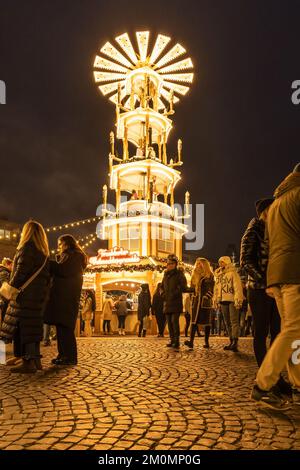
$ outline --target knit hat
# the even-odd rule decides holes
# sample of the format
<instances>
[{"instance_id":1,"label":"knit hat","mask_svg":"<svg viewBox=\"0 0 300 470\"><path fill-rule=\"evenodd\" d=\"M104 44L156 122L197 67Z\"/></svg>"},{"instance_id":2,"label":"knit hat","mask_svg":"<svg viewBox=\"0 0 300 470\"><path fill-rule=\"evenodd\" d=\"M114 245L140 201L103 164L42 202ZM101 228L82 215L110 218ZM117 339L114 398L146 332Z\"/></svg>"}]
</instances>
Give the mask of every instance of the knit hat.
<instances>
[{"instance_id":1,"label":"knit hat","mask_svg":"<svg viewBox=\"0 0 300 470\"><path fill-rule=\"evenodd\" d=\"M231 258L228 256L223 256L221 257L220 257L218 261L219 263L222 262L226 264L227 265L231 264L232 262Z\"/></svg>"},{"instance_id":2,"label":"knit hat","mask_svg":"<svg viewBox=\"0 0 300 470\"><path fill-rule=\"evenodd\" d=\"M174 254L170 254L169 256L168 254L167 261L167 262L174 263L178 264L178 259L176 255Z\"/></svg>"},{"instance_id":3,"label":"knit hat","mask_svg":"<svg viewBox=\"0 0 300 470\"><path fill-rule=\"evenodd\" d=\"M256 212L258 217L260 217L260 216L264 210L268 208L274 201L274 198L264 198L255 202Z\"/></svg>"},{"instance_id":4,"label":"knit hat","mask_svg":"<svg viewBox=\"0 0 300 470\"><path fill-rule=\"evenodd\" d=\"M298 163L297 163L293 170L293 173L297 173L300 172L300 162Z\"/></svg>"}]
</instances>

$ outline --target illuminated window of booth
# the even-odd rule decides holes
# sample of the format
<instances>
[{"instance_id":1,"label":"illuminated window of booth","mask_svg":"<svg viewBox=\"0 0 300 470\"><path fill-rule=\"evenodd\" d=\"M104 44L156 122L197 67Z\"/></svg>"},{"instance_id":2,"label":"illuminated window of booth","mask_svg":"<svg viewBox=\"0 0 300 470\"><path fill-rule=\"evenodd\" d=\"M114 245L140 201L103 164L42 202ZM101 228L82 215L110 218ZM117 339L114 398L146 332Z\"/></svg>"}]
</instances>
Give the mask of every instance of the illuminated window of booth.
<instances>
[{"instance_id":1,"label":"illuminated window of booth","mask_svg":"<svg viewBox=\"0 0 300 470\"><path fill-rule=\"evenodd\" d=\"M172 230L168 227L159 227L158 242L158 252L169 253L173 253L175 248L174 231Z\"/></svg>"},{"instance_id":2,"label":"illuminated window of booth","mask_svg":"<svg viewBox=\"0 0 300 470\"><path fill-rule=\"evenodd\" d=\"M120 227L120 247L130 251L137 252L139 252L140 229L140 228L139 224L136 225L128 225L124 227Z\"/></svg>"}]
</instances>

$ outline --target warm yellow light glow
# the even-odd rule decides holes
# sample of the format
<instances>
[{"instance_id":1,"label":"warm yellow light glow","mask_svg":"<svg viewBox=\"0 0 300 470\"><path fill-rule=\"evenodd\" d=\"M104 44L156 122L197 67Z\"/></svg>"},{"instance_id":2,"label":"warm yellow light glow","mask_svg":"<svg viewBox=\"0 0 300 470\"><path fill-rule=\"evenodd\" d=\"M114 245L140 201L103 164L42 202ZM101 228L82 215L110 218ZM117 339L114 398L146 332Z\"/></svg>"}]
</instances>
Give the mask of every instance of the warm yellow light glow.
<instances>
[{"instance_id":1,"label":"warm yellow light glow","mask_svg":"<svg viewBox=\"0 0 300 470\"><path fill-rule=\"evenodd\" d=\"M156 69L157 69L168 63L172 61L178 57L186 52L186 51L181 45L177 43L171 50L156 63Z\"/></svg>"},{"instance_id":2,"label":"warm yellow light glow","mask_svg":"<svg viewBox=\"0 0 300 470\"><path fill-rule=\"evenodd\" d=\"M154 47L149 60L151 64L152 63L155 63L156 59L160 56L162 52L170 41L172 39L169 37L165 36L161 34L160 33L157 37Z\"/></svg>"},{"instance_id":3,"label":"warm yellow light glow","mask_svg":"<svg viewBox=\"0 0 300 470\"><path fill-rule=\"evenodd\" d=\"M166 74L164 75L164 79L175 81L192 83L194 74L192 73L181 73L177 74Z\"/></svg>"},{"instance_id":4,"label":"warm yellow light glow","mask_svg":"<svg viewBox=\"0 0 300 470\"><path fill-rule=\"evenodd\" d=\"M118 89L118 81L117 83L113 83L100 86L99 87L100 91L104 94L102 95L106 95Z\"/></svg>"},{"instance_id":5,"label":"warm yellow light glow","mask_svg":"<svg viewBox=\"0 0 300 470\"><path fill-rule=\"evenodd\" d=\"M163 87L161 90L161 94L166 100L167 101L169 102L171 98L170 92L166 90ZM179 101L179 97L178 99L175 95L173 98L173 102L176 103Z\"/></svg>"},{"instance_id":6,"label":"warm yellow light glow","mask_svg":"<svg viewBox=\"0 0 300 470\"><path fill-rule=\"evenodd\" d=\"M160 69L159 68L159 73L163 74L167 73L174 72L186 69L192 68L193 66L192 60L189 58L188 58L164 67Z\"/></svg>"},{"instance_id":7,"label":"warm yellow light glow","mask_svg":"<svg viewBox=\"0 0 300 470\"><path fill-rule=\"evenodd\" d=\"M152 215L138 215L140 216L128 217L122 217L110 219L106 219L103 223L104 230L111 227L119 225L123 225L125 228L131 225L135 225L138 223L151 223L152 226L157 226L161 225L166 227L171 228L177 229L183 233L187 233L188 227L184 224L174 221L170 219L164 219L164 218Z\"/></svg>"},{"instance_id":8,"label":"warm yellow light glow","mask_svg":"<svg viewBox=\"0 0 300 470\"><path fill-rule=\"evenodd\" d=\"M145 31L141 32L136 32L136 34L138 45L140 56L140 60L143 62L145 62L147 55L148 46L149 36L149 31Z\"/></svg>"},{"instance_id":9,"label":"warm yellow light glow","mask_svg":"<svg viewBox=\"0 0 300 470\"><path fill-rule=\"evenodd\" d=\"M96 82L100 82L113 81L117 80L121 82L122 81L125 79L125 75L120 73L102 72L95 71L94 73L95 79Z\"/></svg>"},{"instance_id":10,"label":"warm yellow light glow","mask_svg":"<svg viewBox=\"0 0 300 470\"><path fill-rule=\"evenodd\" d=\"M189 88L189 87L172 83L170 82L164 81L164 86L182 95L184 95L188 92Z\"/></svg>"},{"instance_id":11,"label":"warm yellow light glow","mask_svg":"<svg viewBox=\"0 0 300 470\"><path fill-rule=\"evenodd\" d=\"M134 64L136 64L138 60L138 59L132 45L129 37L127 33L125 33L121 35L115 38L115 39L124 51Z\"/></svg>"},{"instance_id":12,"label":"warm yellow light glow","mask_svg":"<svg viewBox=\"0 0 300 470\"><path fill-rule=\"evenodd\" d=\"M94 76L97 83L106 82L117 82L121 84L121 101L127 96L124 106L126 110L136 106L137 100L141 103L145 103L145 95L140 94L146 75L151 83L150 96L156 100L155 110L159 113L164 112L165 108L169 109L170 95L167 89L170 89L181 95L185 95L189 88L171 82L179 82L192 83L193 77L193 73L177 73L193 67L192 59L188 58L172 63L178 57L187 52L180 44L176 44L163 56L164 52L171 40L168 36L160 34L157 37L153 48L148 55L149 37L149 31L140 31L136 33L138 49L139 53L137 54L127 32L114 38L122 51L121 53L112 43L108 42L102 47L101 52L109 57L112 60L97 56L94 63L94 67L103 71L95 71ZM118 95L117 91L118 87L118 83L111 83L99 86L100 91L105 95L113 94L109 98L115 105L119 105ZM173 104L176 104L180 99L175 95L173 99ZM169 102L165 105L161 98L165 99ZM155 63L158 58L160 58L157 63Z\"/></svg>"},{"instance_id":13,"label":"warm yellow light glow","mask_svg":"<svg viewBox=\"0 0 300 470\"><path fill-rule=\"evenodd\" d=\"M107 59L103 58L99 56L96 56L95 60L94 65L95 68L99 68L113 71L118 72L122 72L127 73L128 69Z\"/></svg>"},{"instance_id":14,"label":"warm yellow light glow","mask_svg":"<svg viewBox=\"0 0 300 470\"><path fill-rule=\"evenodd\" d=\"M131 68L133 67L131 63L109 42L108 42L101 48L101 52L120 63L129 68Z\"/></svg>"}]
</instances>

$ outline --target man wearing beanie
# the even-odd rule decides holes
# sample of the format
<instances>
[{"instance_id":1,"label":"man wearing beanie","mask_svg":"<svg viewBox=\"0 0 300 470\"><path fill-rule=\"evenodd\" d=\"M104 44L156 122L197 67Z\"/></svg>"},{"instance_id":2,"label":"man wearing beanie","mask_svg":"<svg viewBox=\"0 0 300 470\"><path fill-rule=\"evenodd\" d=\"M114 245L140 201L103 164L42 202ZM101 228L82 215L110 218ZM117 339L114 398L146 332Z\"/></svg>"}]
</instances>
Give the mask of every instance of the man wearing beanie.
<instances>
[{"instance_id":1,"label":"man wearing beanie","mask_svg":"<svg viewBox=\"0 0 300 470\"><path fill-rule=\"evenodd\" d=\"M251 220L241 240L240 261L240 265L246 272L248 276L247 289L248 299L253 318L254 330L253 347L257 363L260 368L267 351L267 339L270 333L272 344L280 330L280 318L275 300L266 294L267 281L268 247L265 237L265 226L269 208L273 202L275 198L265 198L255 202L257 217Z\"/></svg>"},{"instance_id":2,"label":"man wearing beanie","mask_svg":"<svg viewBox=\"0 0 300 470\"><path fill-rule=\"evenodd\" d=\"M180 347L180 336L179 319L180 315L183 311L183 307L182 294L191 291L188 287L186 278L183 271L178 266L178 259L175 254L168 255L166 270L165 270L162 282L162 295L164 302L163 312L166 316L169 330L170 342L166 345L178 351Z\"/></svg>"},{"instance_id":3,"label":"man wearing beanie","mask_svg":"<svg viewBox=\"0 0 300 470\"><path fill-rule=\"evenodd\" d=\"M256 378L256 382L251 395L252 399L269 407L280 410L288 409L291 405L285 401L275 386L283 369L287 367L288 376L293 389L293 402L300 404L300 365L292 358L297 346L296 341L300 339L300 164L298 163L291 174L287 176L274 192L275 202L270 206L267 221L267 229L269 248L269 261L267 271L267 279L268 293L275 298L281 319L281 331L273 342L262 363Z\"/></svg>"}]
</instances>

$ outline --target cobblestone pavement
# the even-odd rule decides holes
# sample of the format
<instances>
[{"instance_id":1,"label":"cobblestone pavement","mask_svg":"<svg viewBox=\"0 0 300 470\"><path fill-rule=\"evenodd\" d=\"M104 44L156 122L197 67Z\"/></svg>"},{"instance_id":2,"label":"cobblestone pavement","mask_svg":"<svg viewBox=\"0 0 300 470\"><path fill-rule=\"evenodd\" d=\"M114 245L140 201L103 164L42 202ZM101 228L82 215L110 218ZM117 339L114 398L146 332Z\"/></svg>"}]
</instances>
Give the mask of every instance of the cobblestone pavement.
<instances>
[{"instance_id":1,"label":"cobblestone pavement","mask_svg":"<svg viewBox=\"0 0 300 470\"><path fill-rule=\"evenodd\" d=\"M196 349L192 353L183 348L179 354L165 347L167 339L123 337L105 337L79 340L79 366L64 368L50 366L50 360L56 355L55 344L42 350L45 369L32 376L10 374L8 366L0 366L0 449L95 449L99 450L150 449L196 449L300 449L300 407L294 406L290 411L283 413L260 409L248 399L256 370L250 339L241 339L240 354L222 350L226 339L212 337L210 350L202 349L202 338L196 340Z\"/></svg>"}]
</instances>

